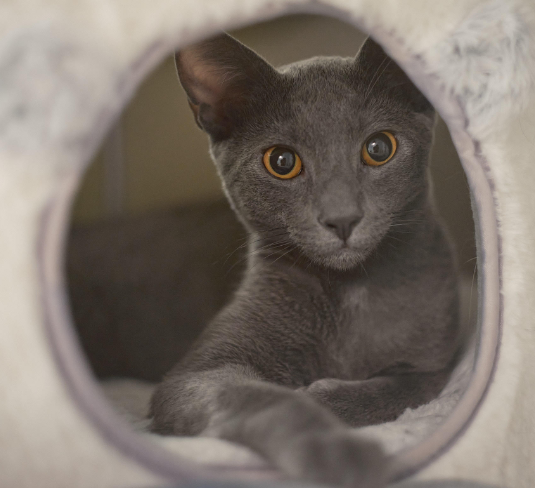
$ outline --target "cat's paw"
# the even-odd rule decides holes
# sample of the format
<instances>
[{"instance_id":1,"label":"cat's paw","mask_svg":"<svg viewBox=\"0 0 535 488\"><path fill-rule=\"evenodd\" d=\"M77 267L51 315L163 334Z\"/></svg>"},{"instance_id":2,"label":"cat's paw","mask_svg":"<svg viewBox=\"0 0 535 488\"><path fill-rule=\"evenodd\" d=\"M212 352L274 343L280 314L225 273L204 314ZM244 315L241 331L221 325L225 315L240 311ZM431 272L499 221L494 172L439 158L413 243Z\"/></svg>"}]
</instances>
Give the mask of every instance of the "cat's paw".
<instances>
[{"instance_id":1,"label":"cat's paw","mask_svg":"<svg viewBox=\"0 0 535 488\"><path fill-rule=\"evenodd\" d=\"M288 455L283 458L281 468L288 474L293 477L317 483L333 485L351 488L383 488L386 484L386 457L378 444L360 439L348 430L342 429L330 431L315 431L301 435L288 445Z\"/></svg>"},{"instance_id":2,"label":"cat's paw","mask_svg":"<svg viewBox=\"0 0 535 488\"><path fill-rule=\"evenodd\" d=\"M364 382L360 381L348 381L331 378L325 378L317 380L305 387L299 389L298 391L311 397L316 401L326 407L340 419L353 427L359 427L367 424L366 417L362 415L364 412L362 408L361 402L356 402L355 397L358 393Z\"/></svg>"},{"instance_id":3,"label":"cat's paw","mask_svg":"<svg viewBox=\"0 0 535 488\"><path fill-rule=\"evenodd\" d=\"M345 389L347 382L345 381L332 378L326 378L317 380L307 386L298 389L299 392L305 393L321 403L332 408L342 399L344 389ZM352 382L352 384L356 384L358 382Z\"/></svg>"},{"instance_id":4,"label":"cat's paw","mask_svg":"<svg viewBox=\"0 0 535 488\"><path fill-rule=\"evenodd\" d=\"M321 396L334 390L338 389L345 381L333 378L324 378L315 381L305 387L300 388L299 391L305 392L310 395L315 396Z\"/></svg>"}]
</instances>

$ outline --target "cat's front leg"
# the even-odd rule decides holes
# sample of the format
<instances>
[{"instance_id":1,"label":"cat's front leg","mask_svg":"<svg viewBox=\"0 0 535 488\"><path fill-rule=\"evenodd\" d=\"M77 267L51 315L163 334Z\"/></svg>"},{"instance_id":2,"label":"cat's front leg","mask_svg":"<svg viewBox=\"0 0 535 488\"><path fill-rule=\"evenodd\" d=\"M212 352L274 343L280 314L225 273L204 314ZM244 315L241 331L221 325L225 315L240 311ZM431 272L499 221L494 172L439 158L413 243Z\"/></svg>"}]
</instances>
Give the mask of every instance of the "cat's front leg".
<instances>
[{"instance_id":1,"label":"cat's front leg","mask_svg":"<svg viewBox=\"0 0 535 488\"><path fill-rule=\"evenodd\" d=\"M317 483L342 486L349 488L382 488L385 484L385 456L376 444L357 438L348 428L326 409L310 399L290 389L260 380L249 368L228 365L223 367L205 371L172 374L167 377L157 390L152 400L153 431L161 434L174 435L199 435L217 437L245 445L259 453L290 477Z\"/></svg>"},{"instance_id":2,"label":"cat's front leg","mask_svg":"<svg viewBox=\"0 0 535 488\"><path fill-rule=\"evenodd\" d=\"M449 378L450 371L428 372L386 376L381 376L359 381L351 381L328 378L318 380L312 383L307 387L300 388L299 392L305 393L327 407L339 418L354 428L396 420L407 408L415 408L436 398Z\"/></svg>"}]
</instances>

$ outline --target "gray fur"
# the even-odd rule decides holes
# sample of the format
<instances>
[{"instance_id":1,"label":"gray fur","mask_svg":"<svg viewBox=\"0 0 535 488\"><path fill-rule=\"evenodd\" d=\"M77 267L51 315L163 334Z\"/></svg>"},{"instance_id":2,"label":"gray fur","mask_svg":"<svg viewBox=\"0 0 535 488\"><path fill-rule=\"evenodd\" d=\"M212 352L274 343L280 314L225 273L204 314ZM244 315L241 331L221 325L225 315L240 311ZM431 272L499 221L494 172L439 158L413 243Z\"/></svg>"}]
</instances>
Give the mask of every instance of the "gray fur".
<instances>
[{"instance_id":1,"label":"gray fur","mask_svg":"<svg viewBox=\"0 0 535 488\"><path fill-rule=\"evenodd\" d=\"M259 452L290 477L348 486L383 486L385 460L378 448L352 435L346 426L361 426L393 420L409 407L416 407L435 398L448 379L458 348L458 314L456 276L451 250L429 198L428 163L434 119L434 109L376 43L368 39L356 59L316 58L277 70L227 35L189 47L176 55L178 71L198 124L210 135L211 151L229 200L250 235L247 271L232 300L215 318L189 353L163 380L152 399L153 430L166 435L212 435L245 444ZM296 149L303 162L304 171L292 180L280 180L267 173L262 163L262 153L277 143ZM360 150L368 135L387 129L395 133L399 148L392 161L375 168L362 164ZM350 216L360 219L346 243L320 222Z\"/></svg>"}]
</instances>

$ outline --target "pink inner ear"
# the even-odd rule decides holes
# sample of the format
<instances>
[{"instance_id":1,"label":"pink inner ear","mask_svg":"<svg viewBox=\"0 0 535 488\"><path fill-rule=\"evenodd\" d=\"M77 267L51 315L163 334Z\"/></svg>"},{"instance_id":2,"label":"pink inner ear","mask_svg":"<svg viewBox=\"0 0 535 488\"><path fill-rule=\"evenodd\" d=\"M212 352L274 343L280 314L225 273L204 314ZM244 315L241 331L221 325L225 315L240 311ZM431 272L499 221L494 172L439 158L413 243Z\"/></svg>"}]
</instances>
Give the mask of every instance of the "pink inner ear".
<instances>
[{"instance_id":1,"label":"pink inner ear","mask_svg":"<svg viewBox=\"0 0 535 488\"><path fill-rule=\"evenodd\" d=\"M180 53L184 82L187 87L190 94L198 104L214 105L223 97L226 87L228 87L229 81L235 77L238 73L233 73L227 68L212 64L201 56L196 55L195 50L185 50Z\"/></svg>"}]
</instances>

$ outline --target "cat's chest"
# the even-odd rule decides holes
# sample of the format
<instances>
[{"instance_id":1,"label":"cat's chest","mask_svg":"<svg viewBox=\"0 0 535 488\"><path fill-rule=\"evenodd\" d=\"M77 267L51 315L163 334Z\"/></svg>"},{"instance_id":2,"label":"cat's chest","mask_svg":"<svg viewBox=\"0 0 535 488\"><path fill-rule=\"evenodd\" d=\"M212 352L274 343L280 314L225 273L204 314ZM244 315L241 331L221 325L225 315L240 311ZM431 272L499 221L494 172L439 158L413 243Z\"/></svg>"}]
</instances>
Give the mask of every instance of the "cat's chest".
<instances>
[{"instance_id":1,"label":"cat's chest","mask_svg":"<svg viewBox=\"0 0 535 488\"><path fill-rule=\"evenodd\" d=\"M407 342L410 338L410 319L407 315L406 310L399 306L400 297L384 291L379 292L372 287L355 285L345 287L339 292L334 308L333 318L335 331L329 344L329 354L339 375L344 376L348 379L365 379L398 363L403 363L406 359Z\"/></svg>"}]
</instances>

